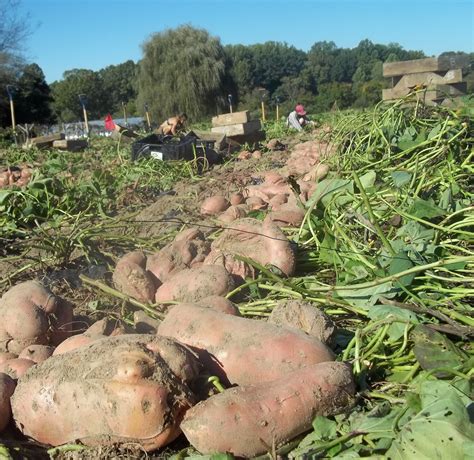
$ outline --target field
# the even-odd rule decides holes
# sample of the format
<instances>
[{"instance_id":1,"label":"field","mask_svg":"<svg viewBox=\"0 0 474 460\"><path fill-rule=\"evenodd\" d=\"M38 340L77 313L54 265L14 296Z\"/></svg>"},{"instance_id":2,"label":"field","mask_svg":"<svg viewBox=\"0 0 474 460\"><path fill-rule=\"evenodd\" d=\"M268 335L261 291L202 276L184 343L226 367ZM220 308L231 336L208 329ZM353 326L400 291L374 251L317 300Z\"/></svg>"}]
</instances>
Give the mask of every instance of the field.
<instances>
[{"instance_id":1,"label":"field","mask_svg":"<svg viewBox=\"0 0 474 460\"><path fill-rule=\"evenodd\" d=\"M274 267L244 259L256 274L226 294L244 317L265 320L280 300L306 300L326 313L337 326L332 346L338 360L351 363L357 390L355 406L341 415L314 418L312 428L283 446L271 446L265 458L471 458L473 449L472 412L474 264L473 148L474 142L474 108L469 100L457 110L401 103L381 104L368 111L336 112L317 117L316 128L299 133L289 132L282 122L265 122L266 140L277 139L287 148L278 151L263 147L261 159L236 160L239 152L227 155L221 164L200 171L196 162L130 161L130 146L107 139L92 139L90 148L80 153L0 147L0 166L29 165L33 172L28 186L0 188L0 295L22 281L38 279L73 305L76 321L90 323L108 316L133 326L133 311L142 310L155 319L163 319L163 306L134 299L114 288L111 276L120 257L136 249L151 254L172 241L178 232L198 225L214 241L226 226L211 216L200 215L202 200L214 194L229 195L256 183L259 173L284 167L291 152L301 143L317 141L331 146L332 154L325 159L330 174L318 180L313 193L300 207L304 212L301 224L282 228L296 250L296 271L289 277ZM120 458L229 459L232 454L199 455L182 436L162 450L146 454L136 446L83 447L80 443L45 449L25 440L12 425L0 436L0 458ZM249 216L262 221L267 211L254 209Z\"/></svg>"}]
</instances>

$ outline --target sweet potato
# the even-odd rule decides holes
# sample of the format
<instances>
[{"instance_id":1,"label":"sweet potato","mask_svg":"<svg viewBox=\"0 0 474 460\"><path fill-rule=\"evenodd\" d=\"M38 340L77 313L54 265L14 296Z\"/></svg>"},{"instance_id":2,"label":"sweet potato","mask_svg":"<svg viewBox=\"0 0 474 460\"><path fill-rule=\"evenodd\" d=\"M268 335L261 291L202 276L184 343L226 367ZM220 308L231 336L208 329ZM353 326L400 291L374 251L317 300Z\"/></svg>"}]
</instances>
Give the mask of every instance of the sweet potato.
<instances>
[{"instance_id":1,"label":"sweet potato","mask_svg":"<svg viewBox=\"0 0 474 460\"><path fill-rule=\"evenodd\" d=\"M64 341L56 347L53 353L54 356L59 355L70 352L79 348L81 348L94 342L101 338L105 338L106 336L97 335L93 336L88 336L83 334L79 334L70 337Z\"/></svg>"},{"instance_id":2,"label":"sweet potato","mask_svg":"<svg viewBox=\"0 0 474 460\"><path fill-rule=\"evenodd\" d=\"M1 364L11 359L17 358L18 356L17 354L8 352L0 352L0 364Z\"/></svg>"},{"instance_id":3,"label":"sweet potato","mask_svg":"<svg viewBox=\"0 0 474 460\"><path fill-rule=\"evenodd\" d=\"M183 270L179 272L168 280L157 290L155 298L156 302L176 301L187 302L196 302L203 298L213 295L219 295L224 296L234 288L234 281L227 271L222 266L205 265L204 266Z\"/></svg>"},{"instance_id":4,"label":"sweet potato","mask_svg":"<svg viewBox=\"0 0 474 460\"><path fill-rule=\"evenodd\" d=\"M67 354L54 356L33 368L20 379L11 401L14 421L23 434L43 444L57 445L79 441L87 445L111 445L118 442L139 443L148 451L160 448L175 439L180 433L179 424L186 410L194 404L195 398L187 384L198 375L199 366L192 353L183 346L163 337L144 335L123 335L115 337L108 337Z\"/></svg>"},{"instance_id":5,"label":"sweet potato","mask_svg":"<svg viewBox=\"0 0 474 460\"><path fill-rule=\"evenodd\" d=\"M113 274L113 281L117 289L135 299L147 303L152 303L157 286L156 280L153 277L146 269L146 255L141 251L134 251L127 254L120 259L117 264Z\"/></svg>"},{"instance_id":6,"label":"sweet potato","mask_svg":"<svg viewBox=\"0 0 474 460\"><path fill-rule=\"evenodd\" d=\"M248 206L250 210L261 210L266 208L267 206L267 201L265 201L261 198L256 196L250 196L250 197L246 199L246 205Z\"/></svg>"},{"instance_id":7,"label":"sweet potato","mask_svg":"<svg viewBox=\"0 0 474 460\"><path fill-rule=\"evenodd\" d=\"M230 196L230 203L232 206L236 206L244 203L245 199L242 193L238 192L233 194Z\"/></svg>"},{"instance_id":8,"label":"sweet potato","mask_svg":"<svg viewBox=\"0 0 474 460\"><path fill-rule=\"evenodd\" d=\"M223 223L229 223L241 218L245 217L247 215L246 206L245 207L241 205L236 205L238 206L231 206L221 214L218 216L218 220Z\"/></svg>"},{"instance_id":9,"label":"sweet potato","mask_svg":"<svg viewBox=\"0 0 474 460\"><path fill-rule=\"evenodd\" d=\"M148 316L145 312L139 310L134 312L133 317L134 322L134 326L136 333L143 334L157 334L157 329L160 323L160 320L155 319Z\"/></svg>"},{"instance_id":10,"label":"sweet potato","mask_svg":"<svg viewBox=\"0 0 474 460\"><path fill-rule=\"evenodd\" d=\"M282 326L291 327L301 330L327 344L330 344L334 335L336 328L331 318L312 304L308 302L297 300L284 300L278 302L272 311L269 318L269 322Z\"/></svg>"},{"instance_id":11,"label":"sweet potato","mask_svg":"<svg viewBox=\"0 0 474 460\"><path fill-rule=\"evenodd\" d=\"M15 389L16 385L14 380L8 375L4 373L0 373L0 433L5 429L9 422L11 417L11 408L10 399Z\"/></svg>"},{"instance_id":12,"label":"sweet potato","mask_svg":"<svg viewBox=\"0 0 474 460\"><path fill-rule=\"evenodd\" d=\"M6 292L0 300L0 351L12 352L17 354L30 345L36 344L43 345L51 343L56 344L57 333L63 338L71 334L72 324L66 322L72 318L72 308L60 298L56 296L48 289L37 281L28 281L17 285Z\"/></svg>"},{"instance_id":13,"label":"sweet potato","mask_svg":"<svg viewBox=\"0 0 474 460\"><path fill-rule=\"evenodd\" d=\"M325 164L320 163L315 166L303 177L303 181L309 181L314 182L314 181L318 182L326 177L329 171L329 166Z\"/></svg>"},{"instance_id":14,"label":"sweet potato","mask_svg":"<svg viewBox=\"0 0 474 460\"><path fill-rule=\"evenodd\" d=\"M197 302L198 305L228 314L236 316L240 316L239 310L233 302L226 298L221 296L213 295L214 296L209 296L202 299Z\"/></svg>"},{"instance_id":15,"label":"sweet potato","mask_svg":"<svg viewBox=\"0 0 474 460\"><path fill-rule=\"evenodd\" d=\"M35 362L29 359L23 358L14 358L3 362L0 366L0 373L4 373L8 375L13 379L17 379L24 375L28 369L36 364Z\"/></svg>"},{"instance_id":16,"label":"sweet potato","mask_svg":"<svg viewBox=\"0 0 474 460\"><path fill-rule=\"evenodd\" d=\"M253 271L240 261L236 260L235 255L243 256L254 260L262 265L272 265L276 267L288 276L294 272L295 266L295 256L289 241L279 228L267 217L263 222L250 218L239 219L233 223L231 228L227 229L212 243L210 254L206 257L205 264L221 264L231 273L237 276L243 276L252 275Z\"/></svg>"},{"instance_id":17,"label":"sweet potato","mask_svg":"<svg viewBox=\"0 0 474 460\"><path fill-rule=\"evenodd\" d=\"M280 206L278 210L273 210L270 214L269 212L269 217L274 223L280 227L287 226L300 226L304 219L305 215L305 211L297 206L295 206L289 203L287 203Z\"/></svg>"},{"instance_id":18,"label":"sweet potato","mask_svg":"<svg viewBox=\"0 0 474 460\"><path fill-rule=\"evenodd\" d=\"M223 196L217 195L208 198L202 203L201 208L201 215L216 215L226 210L230 205L229 201Z\"/></svg>"},{"instance_id":19,"label":"sweet potato","mask_svg":"<svg viewBox=\"0 0 474 460\"><path fill-rule=\"evenodd\" d=\"M189 442L201 453L208 454L219 452L227 452L239 457L249 458L272 451L273 448L278 448L311 428L312 421L316 415L328 416L334 415L349 409L353 403L355 388L351 370L346 364L338 362L327 362L309 366L284 376L277 380L268 383L232 388L213 396L195 406L187 412L181 427Z\"/></svg>"},{"instance_id":20,"label":"sweet potato","mask_svg":"<svg viewBox=\"0 0 474 460\"><path fill-rule=\"evenodd\" d=\"M243 385L259 382L268 382L301 368L321 362L334 360L332 352L321 342L297 330L285 328L264 322L230 315L194 305L181 304L173 307L168 313L158 328L158 334L175 339L196 349L204 366L213 374L218 375L224 383Z\"/></svg>"},{"instance_id":21,"label":"sweet potato","mask_svg":"<svg viewBox=\"0 0 474 460\"><path fill-rule=\"evenodd\" d=\"M27 359L33 361L34 363L38 363L42 362L51 357L54 351L54 347L46 345L31 345L27 347L20 353L19 358Z\"/></svg>"},{"instance_id":22,"label":"sweet potato","mask_svg":"<svg viewBox=\"0 0 474 460\"><path fill-rule=\"evenodd\" d=\"M193 267L194 265L203 261L210 250L210 243L206 241L202 231L192 228L178 234L173 242L167 245L158 252L148 257L146 265L147 270L153 274L158 281L158 285L166 281L178 272L184 269Z\"/></svg>"}]
</instances>

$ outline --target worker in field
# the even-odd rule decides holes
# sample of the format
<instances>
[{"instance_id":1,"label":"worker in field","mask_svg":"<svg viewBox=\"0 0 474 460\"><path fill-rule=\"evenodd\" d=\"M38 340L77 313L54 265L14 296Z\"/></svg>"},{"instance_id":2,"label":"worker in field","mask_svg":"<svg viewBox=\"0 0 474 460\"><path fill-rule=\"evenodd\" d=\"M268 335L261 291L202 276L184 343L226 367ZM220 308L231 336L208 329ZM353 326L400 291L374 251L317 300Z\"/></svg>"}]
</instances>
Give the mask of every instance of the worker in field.
<instances>
[{"instance_id":1,"label":"worker in field","mask_svg":"<svg viewBox=\"0 0 474 460\"><path fill-rule=\"evenodd\" d=\"M184 128L184 125L187 120L187 116L185 112L180 114L173 117L169 118L162 123L157 130L158 134L169 135L175 135Z\"/></svg>"},{"instance_id":2,"label":"worker in field","mask_svg":"<svg viewBox=\"0 0 474 460\"><path fill-rule=\"evenodd\" d=\"M307 114L303 105L298 103L293 111L288 115L286 123L288 127L293 128L300 131L307 125L312 123L307 119Z\"/></svg>"}]
</instances>

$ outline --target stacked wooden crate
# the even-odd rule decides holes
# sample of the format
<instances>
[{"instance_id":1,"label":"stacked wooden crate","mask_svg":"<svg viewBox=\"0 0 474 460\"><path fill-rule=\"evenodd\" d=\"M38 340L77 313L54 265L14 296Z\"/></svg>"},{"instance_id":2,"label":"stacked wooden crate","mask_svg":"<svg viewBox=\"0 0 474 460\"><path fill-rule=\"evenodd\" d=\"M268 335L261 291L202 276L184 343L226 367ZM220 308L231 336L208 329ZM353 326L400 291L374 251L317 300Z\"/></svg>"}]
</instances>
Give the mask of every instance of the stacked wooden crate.
<instances>
[{"instance_id":1,"label":"stacked wooden crate","mask_svg":"<svg viewBox=\"0 0 474 460\"><path fill-rule=\"evenodd\" d=\"M413 92L417 99L421 100L429 105L434 105L439 104L448 105L452 102L453 98L466 94L467 84L462 79L462 68L464 64L464 58L439 56L441 57L385 63L383 66L383 76L392 78L392 88L384 89L382 96L383 100L391 100L403 98Z\"/></svg>"},{"instance_id":2,"label":"stacked wooden crate","mask_svg":"<svg viewBox=\"0 0 474 460\"><path fill-rule=\"evenodd\" d=\"M251 120L248 111L228 113L219 115L212 118L212 126L211 131L212 133L224 135L228 138L235 140L240 143L259 140L262 136L261 124L260 120Z\"/></svg>"}]
</instances>

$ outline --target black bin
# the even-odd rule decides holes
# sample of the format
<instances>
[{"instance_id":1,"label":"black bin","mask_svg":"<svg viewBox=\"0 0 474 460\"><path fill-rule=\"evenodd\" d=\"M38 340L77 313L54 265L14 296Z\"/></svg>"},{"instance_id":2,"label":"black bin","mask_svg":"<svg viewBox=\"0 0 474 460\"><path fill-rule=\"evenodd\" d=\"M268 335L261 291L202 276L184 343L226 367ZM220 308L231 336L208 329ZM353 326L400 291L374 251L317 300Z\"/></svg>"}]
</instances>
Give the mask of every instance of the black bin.
<instances>
[{"instance_id":1,"label":"black bin","mask_svg":"<svg viewBox=\"0 0 474 460\"><path fill-rule=\"evenodd\" d=\"M152 134L137 141L132 144L132 162L141 158L155 157L154 158L162 160L182 160L189 161L195 158L196 146L196 138L192 136L186 136L181 138L169 136L165 136L156 134Z\"/></svg>"}]
</instances>

